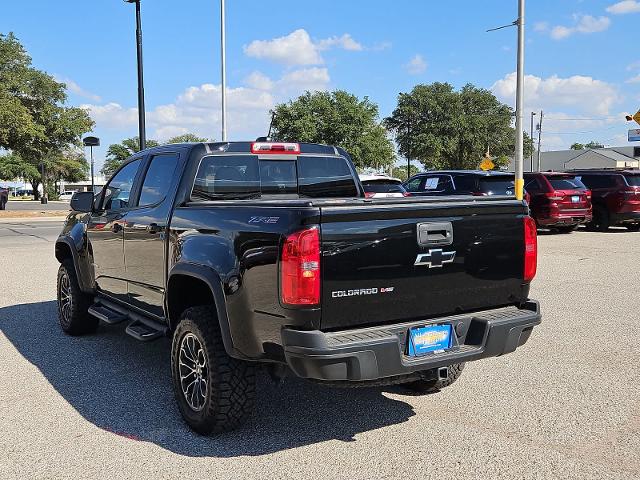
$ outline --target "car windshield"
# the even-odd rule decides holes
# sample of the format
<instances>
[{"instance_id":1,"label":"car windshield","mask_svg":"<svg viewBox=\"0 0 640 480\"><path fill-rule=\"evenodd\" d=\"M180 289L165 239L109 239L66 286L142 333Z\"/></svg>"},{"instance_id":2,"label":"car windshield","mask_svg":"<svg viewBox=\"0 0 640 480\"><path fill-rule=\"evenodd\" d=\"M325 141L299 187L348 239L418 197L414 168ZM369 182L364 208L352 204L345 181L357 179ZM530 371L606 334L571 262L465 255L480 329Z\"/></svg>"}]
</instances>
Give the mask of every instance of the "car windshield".
<instances>
[{"instance_id":1,"label":"car windshield","mask_svg":"<svg viewBox=\"0 0 640 480\"><path fill-rule=\"evenodd\" d=\"M640 175L625 175L625 178L629 186L636 186L636 187L640 186Z\"/></svg>"},{"instance_id":2,"label":"car windshield","mask_svg":"<svg viewBox=\"0 0 640 480\"><path fill-rule=\"evenodd\" d=\"M362 182L365 192L370 193L404 193L404 189L401 184L396 182L382 181L366 181Z\"/></svg>"},{"instance_id":3,"label":"car windshield","mask_svg":"<svg viewBox=\"0 0 640 480\"><path fill-rule=\"evenodd\" d=\"M554 190L586 190L587 188L578 178L572 177L547 177L547 178Z\"/></svg>"},{"instance_id":4,"label":"car windshield","mask_svg":"<svg viewBox=\"0 0 640 480\"><path fill-rule=\"evenodd\" d=\"M486 194L495 195L513 195L514 191L514 179L506 176L497 176L495 177L491 177L481 178L479 182L479 191Z\"/></svg>"}]
</instances>

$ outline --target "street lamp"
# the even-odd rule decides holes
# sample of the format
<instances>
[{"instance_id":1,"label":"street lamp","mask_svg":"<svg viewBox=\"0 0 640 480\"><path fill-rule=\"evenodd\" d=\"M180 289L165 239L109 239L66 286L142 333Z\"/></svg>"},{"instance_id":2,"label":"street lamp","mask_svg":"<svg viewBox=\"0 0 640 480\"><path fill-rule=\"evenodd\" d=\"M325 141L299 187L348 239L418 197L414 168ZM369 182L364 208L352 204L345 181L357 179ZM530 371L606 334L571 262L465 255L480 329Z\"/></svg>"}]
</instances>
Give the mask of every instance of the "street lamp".
<instances>
[{"instance_id":1,"label":"street lamp","mask_svg":"<svg viewBox=\"0 0 640 480\"><path fill-rule=\"evenodd\" d=\"M225 13L225 0L221 0L220 3L221 25L221 141L225 142L227 138L226 111L226 36Z\"/></svg>"},{"instance_id":2,"label":"street lamp","mask_svg":"<svg viewBox=\"0 0 640 480\"><path fill-rule=\"evenodd\" d=\"M530 153L530 171L533 172L533 149L534 151L533 144L534 146L533 139L534 121L534 117L536 114L535 112L531 112L531 117L530 134L530 138L532 147Z\"/></svg>"},{"instance_id":3,"label":"street lamp","mask_svg":"<svg viewBox=\"0 0 640 480\"><path fill-rule=\"evenodd\" d=\"M142 34L141 25L140 4L140 0L123 0L127 3L135 3L136 9L136 32L137 54L137 66L138 88L138 104L139 142L140 150L144 150L146 146L145 108L144 95L143 67L142 52Z\"/></svg>"},{"instance_id":4,"label":"street lamp","mask_svg":"<svg viewBox=\"0 0 640 480\"><path fill-rule=\"evenodd\" d=\"M93 146L100 146L100 141L98 137L88 136L83 139L83 143L85 147L90 147L90 155L91 173L91 177L92 191L95 195L94 159L93 154Z\"/></svg>"}]
</instances>

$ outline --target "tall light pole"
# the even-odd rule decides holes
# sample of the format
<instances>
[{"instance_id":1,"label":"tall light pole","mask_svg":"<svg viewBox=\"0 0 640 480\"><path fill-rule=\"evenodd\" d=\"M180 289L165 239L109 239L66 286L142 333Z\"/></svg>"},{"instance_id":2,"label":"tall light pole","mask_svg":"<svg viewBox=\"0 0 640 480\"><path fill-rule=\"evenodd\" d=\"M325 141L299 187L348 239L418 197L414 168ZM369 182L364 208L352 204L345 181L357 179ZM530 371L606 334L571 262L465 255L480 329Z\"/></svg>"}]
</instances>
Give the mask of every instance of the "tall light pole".
<instances>
[{"instance_id":1,"label":"tall light pole","mask_svg":"<svg viewBox=\"0 0 640 480\"><path fill-rule=\"evenodd\" d=\"M146 136L145 113L144 88L143 69L142 46L142 32L141 25L140 0L123 0L127 3L135 3L136 13L136 33L137 55L138 104L139 141L140 150L144 150L146 147Z\"/></svg>"},{"instance_id":2,"label":"tall light pole","mask_svg":"<svg viewBox=\"0 0 640 480\"><path fill-rule=\"evenodd\" d=\"M516 140L515 163L515 177L516 197L519 201L523 199L523 189L524 185L523 170L523 120L524 86L524 37L525 15L525 0L518 0L518 21L517 19L518 35L517 69L516 104Z\"/></svg>"},{"instance_id":3,"label":"tall light pole","mask_svg":"<svg viewBox=\"0 0 640 480\"><path fill-rule=\"evenodd\" d=\"M225 0L220 0L221 26L221 141L226 141L227 134L226 129L226 37L225 32L226 28L225 23Z\"/></svg>"},{"instance_id":4,"label":"tall light pole","mask_svg":"<svg viewBox=\"0 0 640 480\"><path fill-rule=\"evenodd\" d=\"M542 109L540 112L540 120L538 124L538 149L537 153L538 171L541 171L541 145L542 125L543 117L544 115Z\"/></svg>"},{"instance_id":5,"label":"tall light pole","mask_svg":"<svg viewBox=\"0 0 640 480\"><path fill-rule=\"evenodd\" d=\"M91 179L92 191L95 195L95 182L94 167L93 146L100 146L100 141L98 137L88 136L83 139L83 145L86 147L90 147L90 155L91 175Z\"/></svg>"},{"instance_id":6,"label":"tall light pole","mask_svg":"<svg viewBox=\"0 0 640 480\"><path fill-rule=\"evenodd\" d=\"M534 125L534 117L536 114L535 112L531 112L531 118L530 133L530 137L532 144L532 146L530 154L530 171L533 172L533 153L534 147L533 149L534 143L533 137Z\"/></svg>"}]
</instances>

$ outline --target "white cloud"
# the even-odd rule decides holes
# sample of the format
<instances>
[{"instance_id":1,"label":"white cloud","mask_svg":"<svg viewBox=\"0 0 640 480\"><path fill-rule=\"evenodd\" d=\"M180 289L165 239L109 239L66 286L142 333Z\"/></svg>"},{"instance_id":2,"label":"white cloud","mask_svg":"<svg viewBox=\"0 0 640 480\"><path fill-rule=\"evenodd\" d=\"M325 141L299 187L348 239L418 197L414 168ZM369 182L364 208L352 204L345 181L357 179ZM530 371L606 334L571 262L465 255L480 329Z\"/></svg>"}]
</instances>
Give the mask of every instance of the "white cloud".
<instances>
[{"instance_id":1,"label":"white cloud","mask_svg":"<svg viewBox=\"0 0 640 480\"><path fill-rule=\"evenodd\" d=\"M549 29L549 25L548 22L536 22L534 25L534 31L539 32L544 32L548 30Z\"/></svg>"},{"instance_id":2,"label":"white cloud","mask_svg":"<svg viewBox=\"0 0 640 480\"><path fill-rule=\"evenodd\" d=\"M94 93L88 91L84 89L74 81L68 78L55 75L54 74L54 78L59 82L64 83L69 91L81 97L97 102L101 102L101 97Z\"/></svg>"},{"instance_id":3,"label":"white cloud","mask_svg":"<svg viewBox=\"0 0 640 480\"><path fill-rule=\"evenodd\" d=\"M363 46L358 42L353 39L350 34L346 33L339 37L335 36L322 40L317 43L317 48L320 50L325 50L334 47L342 48L342 49L350 51L363 51Z\"/></svg>"},{"instance_id":4,"label":"white cloud","mask_svg":"<svg viewBox=\"0 0 640 480\"><path fill-rule=\"evenodd\" d=\"M313 43L308 33L303 29L298 29L288 35L270 40L254 40L248 45L244 47L245 54L251 57L269 60L287 65L307 65L322 64L323 60L318 51L317 45Z\"/></svg>"},{"instance_id":5,"label":"white cloud","mask_svg":"<svg viewBox=\"0 0 640 480\"><path fill-rule=\"evenodd\" d=\"M300 65L319 65L325 63L320 52L334 48L338 48L349 51L364 51L363 45L356 41L350 34L346 33L340 36L334 36L314 42L306 30L298 29L287 35L269 40L255 40L243 47L245 54L251 57L268 60L289 66Z\"/></svg>"},{"instance_id":6,"label":"white cloud","mask_svg":"<svg viewBox=\"0 0 640 480\"><path fill-rule=\"evenodd\" d=\"M563 78L556 75L544 79L533 75L525 75L525 102L527 109L540 110L538 109L556 110L560 107L571 107L578 111L593 115L609 115L613 105L620 101L620 97L616 88L609 83L586 76L574 76ZM494 83L491 89L498 98L507 103L512 105L515 98L516 84L516 73L511 73Z\"/></svg>"},{"instance_id":7,"label":"white cloud","mask_svg":"<svg viewBox=\"0 0 640 480\"><path fill-rule=\"evenodd\" d=\"M636 13L640 12L640 3L636 0L624 0L607 7L606 11L613 14L621 14Z\"/></svg>"},{"instance_id":8,"label":"white cloud","mask_svg":"<svg viewBox=\"0 0 640 480\"><path fill-rule=\"evenodd\" d=\"M115 102L111 102L103 105L84 104L79 107L89 111L91 117L97 124L101 128L107 128L114 129L131 127L137 124L137 108L126 108Z\"/></svg>"},{"instance_id":9,"label":"white cloud","mask_svg":"<svg viewBox=\"0 0 640 480\"><path fill-rule=\"evenodd\" d=\"M252 139L265 134L269 123L269 110L273 108L277 102L285 101L306 91L326 90L331 82L327 68L312 67L290 71L276 81L259 72L253 72L244 80L247 87L227 88L228 122L229 137L233 139ZM158 106L147 112L148 137L165 140L173 136L188 132L209 138L219 137L221 118L221 85L203 84L185 89L174 102ZM116 103L109 103L104 105L82 105L96 122L96 130L105 129L120 131L133 129L137 124L137 109L124 107Z\"/></svg>"},{"instance_id":10,"label":"white cloud","mask_svg":"<svg viewBox=\"0 0 640 480\"><path fill-rule=\"evenodd\" d=\"M428 65L422 55L416 54L410 61L403 66L408 73L415 75L422 73L426 70Z\"/></svg>"},{"instance_id":11,"label":"white cloud","mask_svg":"<svg viewBox=\"0 0 640 480\"><path fill-rule=\"evenodd\" d=\"M589 34L603 31L608 29L612 21L606 16L595 17L590 15L575 14L574 17L574 26L565 26L561 25L555 26L549 31L552 38L558 40L566 38L576 33Z\"/></svg>"},{"instance_id":12,"label":"white cloud","mask_svg":"<svg viewBox=\"0 0 640 480\"><path fill-rule=\"evenodd\" d=\"M626 83L640 83L640 74L626 80Z\"/></svg>"},{"instance_id":13,"label":"white cloud","mask_svg":"<svg viewBox=\"0 0 640 480\"><path fill-rule=\"evenodd\" d=\"M633 62L626 67L627 72L628 71L631 71L640 70L640 61L635 61L637 62Z\"/></svg>"}]
</instances>

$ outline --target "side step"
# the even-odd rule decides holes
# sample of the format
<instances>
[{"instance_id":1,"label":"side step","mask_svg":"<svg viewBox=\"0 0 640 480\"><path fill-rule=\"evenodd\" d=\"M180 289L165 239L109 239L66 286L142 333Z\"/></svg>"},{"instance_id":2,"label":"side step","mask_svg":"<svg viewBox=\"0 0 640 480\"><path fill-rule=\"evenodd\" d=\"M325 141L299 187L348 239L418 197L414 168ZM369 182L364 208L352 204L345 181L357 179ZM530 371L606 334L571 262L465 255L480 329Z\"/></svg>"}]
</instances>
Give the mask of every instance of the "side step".
<instances>
[{"instance_id":1,"label":"side step","mask_svg":"<svg viewBox=\"0 0 640 480\"><path fill-rule=\"evenodd\" d=\"M166 328L160 325L155 325L150 322L143 322L140 320L133 320L126 328L126 333L138 340L144 342L155 340L165 335Z\"/></svg>"},{"instance_id":2,"label":"side step","mask_svg":"<svg viewBox=\"0 0 640 480\"><path fill-rule=\"evenodd\" d=\"M124 321L128 318L127 315L117 312L99 304L95 304L88 308L88 313L102 321L108 324L113 325L120 323Z\"/></svg>"}]
</instances>

